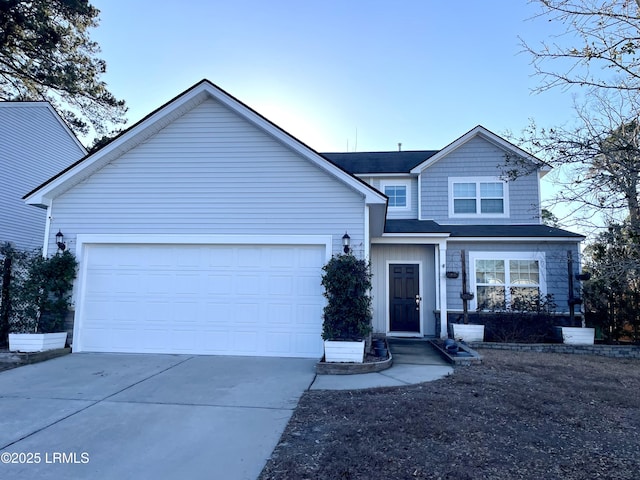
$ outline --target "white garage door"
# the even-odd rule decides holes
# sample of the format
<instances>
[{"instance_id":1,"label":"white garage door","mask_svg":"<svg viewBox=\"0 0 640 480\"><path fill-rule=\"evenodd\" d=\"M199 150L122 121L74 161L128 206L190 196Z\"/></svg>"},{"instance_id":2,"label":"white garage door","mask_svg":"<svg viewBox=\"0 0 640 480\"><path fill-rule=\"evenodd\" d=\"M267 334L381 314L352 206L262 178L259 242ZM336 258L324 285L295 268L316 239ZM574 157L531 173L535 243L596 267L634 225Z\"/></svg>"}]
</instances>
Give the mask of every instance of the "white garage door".
<instances>
[{"instance_id":1,"label":"white garage door","mask_svg":"<svg viewBox=\"0 0 640 480\"><path fill-rule=\"evenodd\" d=\"M325 245L116 245L89 245L85 246L82 284L76 321L75 350L99 352L139 352L315 357L322 356L321 325L322 306L321 267L325 260Z\"/></svg>"}]
</instances>

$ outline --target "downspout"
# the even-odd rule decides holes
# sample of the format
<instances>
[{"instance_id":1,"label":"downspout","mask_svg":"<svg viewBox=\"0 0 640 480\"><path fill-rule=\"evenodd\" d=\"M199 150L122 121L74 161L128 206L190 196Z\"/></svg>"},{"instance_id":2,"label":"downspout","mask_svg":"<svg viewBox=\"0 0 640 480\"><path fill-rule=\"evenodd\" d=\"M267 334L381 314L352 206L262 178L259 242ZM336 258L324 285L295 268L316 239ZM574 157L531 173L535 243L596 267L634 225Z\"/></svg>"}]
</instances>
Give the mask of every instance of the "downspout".
<instances>
[{"instance_id":1,"label":"downspout","mask_svg":"<svg viewBox=\"0 0 640 480\"><path fill-rule=\"evenodd\" d=\"M437 270L439 290L440 329L439 336L442 340L448 338L448 322L447 291L446 268L446 260L447 244L445 239L438 242L438 257Z\"/></svg>"},{"instance_id":2,"label":"downspout","mask_svg":"<svg viewBox=\"0 0 640 480\"><path fill-rule=\"evenodd\" d=\"M46 258L48 257L49 235L50 234L51 218L52 204L52 200L47 207L45 227L42 252L43 257Z\"/></svg>"},{"instance_id":3,"label":"downspout","mask_svg":"<svg viewBox=\"0 0 640 480\"><path fill-rule=\"evenodd\" d=\"M370 256L370 207L365 202L364 215L364 259L369 262Z\"/></svg>"},{"instance_id":4,"label":"downspout","mask_svg":"<svg viewBox=\"0 0 640 480\"><path fill-rule=\"evenodd\" d=\"M422 198L421 191L421 179L422 173L418 173L418 181L417 185L418 193L418 220L422 220L422 212L421 214L422 209L422 205L421 196Z\"/></svg>"}]
</instances>

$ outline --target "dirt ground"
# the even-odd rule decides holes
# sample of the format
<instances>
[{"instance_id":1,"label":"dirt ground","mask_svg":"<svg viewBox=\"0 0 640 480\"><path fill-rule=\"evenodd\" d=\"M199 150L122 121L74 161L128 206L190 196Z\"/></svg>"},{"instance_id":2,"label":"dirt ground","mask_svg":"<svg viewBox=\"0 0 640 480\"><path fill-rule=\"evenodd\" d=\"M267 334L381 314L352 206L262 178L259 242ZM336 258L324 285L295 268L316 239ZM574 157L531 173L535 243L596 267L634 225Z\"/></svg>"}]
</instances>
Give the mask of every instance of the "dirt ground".
<instances>
[{"instance_id":1,"label":"dirt ground","mask_svg":"<svg viewBox=\"0 0 640 480\"><path fill-rule=\"evenodd\" d=\"M564 479L638 479L640 470L640 360L626 360L587 356L483 350L484 365L457 368L453 376L437 381L411 386L355 391L309 391L304 394L275 451L262 472L260 479L458 479Z\"/></svg>"}]
</instances>

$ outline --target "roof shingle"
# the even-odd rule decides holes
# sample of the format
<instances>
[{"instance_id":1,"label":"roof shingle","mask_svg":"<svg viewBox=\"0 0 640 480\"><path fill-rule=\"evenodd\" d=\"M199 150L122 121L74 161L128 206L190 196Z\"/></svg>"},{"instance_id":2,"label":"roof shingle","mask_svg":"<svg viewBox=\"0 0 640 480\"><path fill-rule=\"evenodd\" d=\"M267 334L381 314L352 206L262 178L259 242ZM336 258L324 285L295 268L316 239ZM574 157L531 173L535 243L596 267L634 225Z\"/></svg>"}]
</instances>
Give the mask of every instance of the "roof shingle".
<instances>
[{"instance_id":1,"label":"roof shingle","mask_svg":"<svg viewBox=\"0 0 640 480\"><path fill-rule=\"evenodd\" d=\"M408 174L412 168L436 154L439 150L423 150L419 151L402 151L380 152L359 152L337 153L322 153L323 156L343 169L353 174L403 173Z\"/></svg>"},{"instance_id":2,"label":"roof shingle","mask_svg":"<svg viewBox=\"0 0 640 480\"><path fill-rule=\"evenodd\" d=\"M519 225L442 225L430 220L404 219L391 219L386 221L385 229L385 233L449 233L451 237L534 237L573 238L578 239L585 237L579 234L541 224Z\"/></svg>"}]
</instances>

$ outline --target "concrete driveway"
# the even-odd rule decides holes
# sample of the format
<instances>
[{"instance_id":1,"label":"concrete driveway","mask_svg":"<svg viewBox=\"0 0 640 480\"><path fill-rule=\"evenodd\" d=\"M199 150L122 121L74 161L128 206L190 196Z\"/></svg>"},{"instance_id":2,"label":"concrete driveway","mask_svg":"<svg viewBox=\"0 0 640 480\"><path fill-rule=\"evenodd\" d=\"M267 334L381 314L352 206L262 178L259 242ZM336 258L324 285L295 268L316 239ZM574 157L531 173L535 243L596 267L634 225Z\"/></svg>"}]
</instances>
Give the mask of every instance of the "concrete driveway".
<instances>
[{"instance_id":1,"label":"concrete driveway","mask_svg":"<svg viewBox=\"0 0 640 480\"><path fill-rule=\"evenodd\" d=\"M41 363L26 366L0 373L0 478L77 479L126 479L130 478L187 479L256 479L277 442L301 396L314 380L314 360L304 359L170 355L87 354L78 353Z\"/></svg>"}]
</instances>

